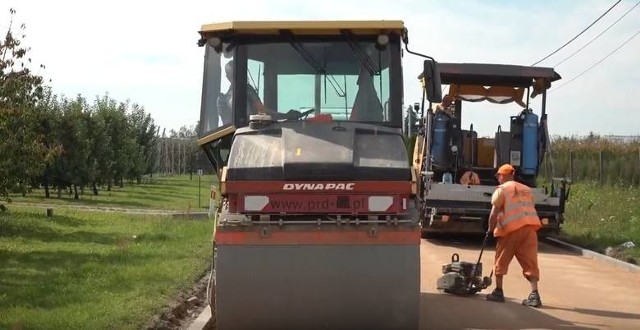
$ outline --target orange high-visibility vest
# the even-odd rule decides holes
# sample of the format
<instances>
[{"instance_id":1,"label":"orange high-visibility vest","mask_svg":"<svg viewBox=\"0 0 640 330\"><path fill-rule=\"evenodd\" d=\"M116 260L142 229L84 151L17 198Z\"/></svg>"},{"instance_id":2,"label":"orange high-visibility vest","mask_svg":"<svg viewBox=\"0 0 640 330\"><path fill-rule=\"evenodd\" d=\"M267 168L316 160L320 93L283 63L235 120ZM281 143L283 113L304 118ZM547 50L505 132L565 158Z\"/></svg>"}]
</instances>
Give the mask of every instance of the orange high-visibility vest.
<instances>
[{"instance_id":1,"label":"orange high-visibility vest","mask_svg":"<svg viewBox=\"0 0 640 330\"><path fill-rule=\"evenodd\" d=\"M536 211L533 197L531 189L525 185L514 181L510 181L498 186L502 191L504 198L503 212L502 217L498 219L496 227L494 231L494 237L504 236L511 232L528 225L534 226L537 231L542 225Z\"/></svg>"}]
</instances>

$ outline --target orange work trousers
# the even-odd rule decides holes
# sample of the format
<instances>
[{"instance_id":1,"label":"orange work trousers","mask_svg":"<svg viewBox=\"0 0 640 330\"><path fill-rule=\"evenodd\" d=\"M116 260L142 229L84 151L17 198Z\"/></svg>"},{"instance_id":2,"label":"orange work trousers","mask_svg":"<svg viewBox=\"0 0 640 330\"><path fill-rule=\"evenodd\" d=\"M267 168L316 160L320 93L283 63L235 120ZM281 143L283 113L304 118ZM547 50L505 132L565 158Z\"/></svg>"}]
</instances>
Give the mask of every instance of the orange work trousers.
<instances>
[{"instance_id":1,"label":"orange work trousers","mask_svg":"<svg viewBox=\"0 0 640 330\"><path fill-rule=\"evenodd\" d=\"M510 264L514 256L515 256L522 268L524 277L528 279L540 279L538 263L538 239L536 230L531 226L525 226L502 237L497 237L495 259L495 275L506 275Z\"/></svg>"}]
</instances>

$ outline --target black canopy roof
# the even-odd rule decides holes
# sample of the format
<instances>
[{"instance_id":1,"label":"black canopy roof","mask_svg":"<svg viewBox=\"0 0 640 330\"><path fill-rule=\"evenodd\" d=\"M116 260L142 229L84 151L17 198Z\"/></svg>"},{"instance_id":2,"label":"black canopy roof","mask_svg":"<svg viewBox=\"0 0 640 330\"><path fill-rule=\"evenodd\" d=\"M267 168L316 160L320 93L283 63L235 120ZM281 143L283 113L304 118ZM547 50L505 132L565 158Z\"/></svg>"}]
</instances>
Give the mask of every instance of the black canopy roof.
<instances>
[{"instance_id":1,"label":"black canopy roof","mask_svg":"<svg viewBox=\"0 0 640 330\"><path fill-rule=\"evenodd\" d=\"M543 78L549 83L561 79L561 76L552 68L499 64L477 63L438 63L442 84L478 85L487 86L498 86L529 87L538 79ZM422 79L422 74L417 78Z\"/></svg>"}]
</instances>

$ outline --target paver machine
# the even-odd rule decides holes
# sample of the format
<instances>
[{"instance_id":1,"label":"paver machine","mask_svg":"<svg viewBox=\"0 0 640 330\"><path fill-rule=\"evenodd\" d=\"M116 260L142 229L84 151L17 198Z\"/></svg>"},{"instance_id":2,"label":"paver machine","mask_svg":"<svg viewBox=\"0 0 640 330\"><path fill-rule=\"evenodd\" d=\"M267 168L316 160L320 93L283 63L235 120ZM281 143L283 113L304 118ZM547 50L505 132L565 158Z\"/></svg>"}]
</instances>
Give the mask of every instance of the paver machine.
<instances>
[{"instance_id":1,"label":"paver machine","mask_svg":"<svg viewBox=\"0 0 640 330\"><path fill-rule=\"evenodd\" d=\"M401 62L403 51L423 57L429 99L434 102L442 101L437 63L430 57L409 51L407 30L402 21L289 21L250 22L243 21L202 25L200 44L205 50L199 145L203 148L219 176L212 213L215 219L214 238L214 269L209 294L214 323L221 329L409 329L418 327L420 283L420 225L414 200L417 190L417 173L410 164L402 130L403 75Z\"/></svg>"},{"instance_id":2,"label":"paver machine","mask_svg":"<svg viewBox=\"0 0 640 330\"><path fill-rule=\"evenodd\" d=\"M547 91L551 84L562 77L551 68L487 63L439 63L441 85L448 85L448 92L443 98L442 103L423 112L414 148L413 166L420 171L419 204L424 233L461 233L486 232L488 219L491 208L491 196L498 183L495 176L498 166L509 163L516 169L516 180L533 188L536 209L543 225L539 236L556 235L561 228L568 191L568 180L554 177L552 157L547 122ZM462 125L463 105L473 102L485 102L486 111L498 111L509 108L513 111L508 118L508 127L497 126L495 136L479 137L472 124L466 130ZM539 95L542 99L538 115L532 109L530 99ZM545 165L547 170L544 179L539 175Z\"/></svg>"}]
</instances>

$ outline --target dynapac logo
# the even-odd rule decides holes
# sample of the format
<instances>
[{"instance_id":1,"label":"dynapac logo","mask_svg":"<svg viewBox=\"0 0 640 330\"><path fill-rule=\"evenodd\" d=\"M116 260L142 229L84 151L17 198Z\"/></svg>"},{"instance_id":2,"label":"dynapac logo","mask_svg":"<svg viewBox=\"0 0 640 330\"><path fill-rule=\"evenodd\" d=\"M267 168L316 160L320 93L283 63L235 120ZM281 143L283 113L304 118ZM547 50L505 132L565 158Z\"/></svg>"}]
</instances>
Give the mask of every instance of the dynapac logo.
<instances>
[{"instance_id":1,"label":"dynapac logo","mask_svg":"<svg viewBox=\"0 0 640 330\"><path fill-rule=\"evenodd\" d=\"M355 183L294 183L288 183L283 185L283 190L354 190Z\"/></svg>"}]
</instances>

